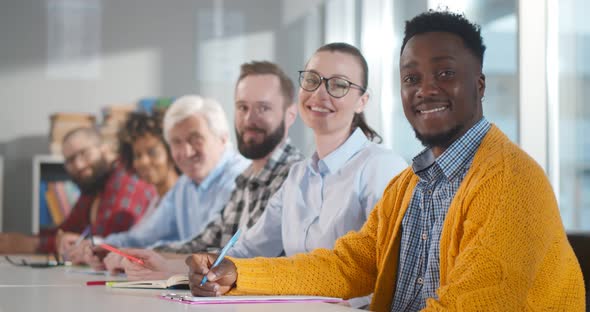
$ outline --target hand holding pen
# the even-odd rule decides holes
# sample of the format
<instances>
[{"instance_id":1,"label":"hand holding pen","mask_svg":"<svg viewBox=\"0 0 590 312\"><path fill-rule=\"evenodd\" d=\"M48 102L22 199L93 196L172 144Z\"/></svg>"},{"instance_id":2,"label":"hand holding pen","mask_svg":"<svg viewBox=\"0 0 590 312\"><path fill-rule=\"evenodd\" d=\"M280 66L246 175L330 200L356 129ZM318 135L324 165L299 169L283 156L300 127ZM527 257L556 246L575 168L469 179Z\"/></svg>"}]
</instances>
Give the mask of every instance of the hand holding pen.
<instances>
[{"instance_id":1,"label":"hand holding pen","mask_svg":"<svg viewBox=\"0 0 590 312\"><path fill-rule=\"evenodd\" d=\"M105 265L103 261L109 252L109 251L102 248L98 246L93 246L89 243L85 245L84 254L84 262L90 266L90 267L96 271L103 271L106 269Z\"/></svg>"},{"instance_id":2,"label":"hand holding pen","mask_svg":"<svg viewBox=\"0 0 590 312\"><path fill-rule=\"evenodd\" d=\"M63 230L59 229L55 237L56 249L59 255L66 258L70 258L68 256L69 251L74 248L80 236L78 233L68 232L64 232Z\"/></svg>"},{"instance_id":3,"label":"hand holding pen","mask_svg":"<svg viewBox=\"0 0 590 312\"><path fill-rule=\"evenodd\" d=\"M70 232L63 232L60 228L56 236L56 241L58 248L58 253L66 260L70 261L74 264L82 264L83 262L84 239L90 235L91 225L88 225L82 232L81 234Z\"/></svg>"},{"instance_id":4,"label":"hand holding pen","mask_svg":"<svg viewBox=\"0 0 590 312\"><path fill-rule=\"evenodd\" d=\"M117 254L133 262L141 265L145 265L144 261L141 259L128 254L114 247L104 243L103 243L98 246L104 249Z\"/></svg>"},{"instance_id":5,"label":"hand holding pen","mask_svg":"<svg viewBox=\"0 0 590 312\"><path fill-rule=\"evenodd\" d=\"M185 261L189 267L189 284L192 294L196 296L219 296L229 291L235 284L237 280L237 270L233 262L225 258L227 252L237 241L241 232L238 230L218 255L209 253L200 253L189 256Z\"/></svg>"}]
</instances>

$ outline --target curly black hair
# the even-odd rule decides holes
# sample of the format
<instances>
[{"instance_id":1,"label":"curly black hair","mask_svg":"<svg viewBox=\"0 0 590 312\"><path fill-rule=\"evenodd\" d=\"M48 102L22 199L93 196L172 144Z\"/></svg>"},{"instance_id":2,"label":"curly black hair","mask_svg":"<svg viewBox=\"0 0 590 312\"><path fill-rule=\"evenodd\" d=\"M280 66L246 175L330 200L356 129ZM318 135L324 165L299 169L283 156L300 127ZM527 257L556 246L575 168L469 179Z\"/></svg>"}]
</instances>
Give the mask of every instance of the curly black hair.
<instances>
[{"instance_id":1,"label":"curly black hair","mask_svg":"<svg viewBox=\"0 0 590 312\"><path fill-rule=\"evenodd\" d=\"M141 112L134 112L130 113L125 123L118 133L119 145L119 154L120 160L127 169L131 172L135 172L133 165L133 161L134 157L133 152L133 143L139 138L149 134L157 138L163 142L166 149L168 160L173 162L170 150L164 139L163 132L163 120L164 112L156 111L151 115Z\"/></svg>"},{"instance_id":2,"label":"curly black hair","mask_svg":"<svg viewBox=\"0 0 590 312\"><path fill-rule=\"evenodd\" d=\"M469 21L463 14L454 13L449 11L440 11L430 10L418 15L406 22L405 29L405 34L401 48L400 55L403 51L407 42L415 35L431 32L445 32L455 34L461 38L466 46L480 62L480 66L483 65L484 54L486 47L481 36L481 27L478 25Z\"/></svg>"}]
</instances>

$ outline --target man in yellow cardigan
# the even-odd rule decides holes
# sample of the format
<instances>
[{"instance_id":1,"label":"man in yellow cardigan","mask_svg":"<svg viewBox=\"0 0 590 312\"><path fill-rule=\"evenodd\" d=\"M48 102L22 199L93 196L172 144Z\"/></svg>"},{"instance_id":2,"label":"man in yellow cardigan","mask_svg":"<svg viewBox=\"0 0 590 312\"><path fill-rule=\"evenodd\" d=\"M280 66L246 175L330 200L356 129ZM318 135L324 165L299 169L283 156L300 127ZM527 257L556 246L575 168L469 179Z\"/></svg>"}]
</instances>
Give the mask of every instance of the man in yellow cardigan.
<instances>
[{"instance_id":1,"label":"man in yellow cardigan","mask_svg":"<svg viewBox=\"0 0 590 312\"><path fill-rule=\"evenodd\" d=\"M566 237L553 191L543 171L530 157L483 117L482 104L485 88L485 75L481 72L485 47L478 27L460 15L447 12L428 11L407 22L400 58L401 94L405 115L426 149L414 158L412 166L393 179L362 229L339 238L333 250L320 249L286 258L225 259L217 268L209 268L216 254L195 254L188 258L192 293L201 296L221 295L231 290L231 294L285 294L316 295L352 298L374 293L371 309L379 311L441 311L445 310L486 311L585 311L584 286L580 267ZM204 273L210 282L199 285Z\"/></svg>"}]
</instances>

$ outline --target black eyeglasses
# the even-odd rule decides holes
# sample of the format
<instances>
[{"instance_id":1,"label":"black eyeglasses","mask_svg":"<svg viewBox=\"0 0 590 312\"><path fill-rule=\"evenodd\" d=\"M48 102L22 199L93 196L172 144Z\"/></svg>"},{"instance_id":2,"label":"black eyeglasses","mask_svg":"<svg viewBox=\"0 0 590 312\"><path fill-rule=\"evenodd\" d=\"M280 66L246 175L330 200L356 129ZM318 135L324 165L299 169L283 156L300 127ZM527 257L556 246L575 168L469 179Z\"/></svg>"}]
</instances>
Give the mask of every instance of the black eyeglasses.
<instances>
[{"instance_id":1,"label":"black eyeglasses","mask_svg":"<svg viewBox=\"0 0 590 312\"><path fill-rule=\"evenodd\" d=\"M55 257L55 261L47 259L47 261L43 262L29 262L24 259L20 259L20 261L16 261L12 259L8 256L5 256L6 261L15 266L27 267L36 268L46 268L59 266L63 266L64 262L60 261L58 256L59 255L55 254L53 256Z\"/></svg>"},{"instance_id":2,"label":"black eyeglasses","mask_svg":"<svg viewBox=\"0 0 590 312\"><path fill-rule=\"evenodd\" d=\"M351 87L355 88L362 91L363 93L367 90L361 86L351 82L343 78L337 77L326 78L313 71L299 71L299 84L302 89L306 91L312 92L318 89L324 80L326 89L329 95L335 98L339 98L343 97L347 94Z\"/></svg>"},{"instance_id":3,"label":"black eyeglasses","mask_svg":"<svg viewBox=\"0 0 590 312\"><path fill-rule=\"evenodd\" d=\"M80 156L84 161L88 161L91 160L93 150L98 147L95 145L90 145L78 151L72 155L65 157L64 162L65 167L71 167L76 161Z\"/></svg>"}]
</instances>

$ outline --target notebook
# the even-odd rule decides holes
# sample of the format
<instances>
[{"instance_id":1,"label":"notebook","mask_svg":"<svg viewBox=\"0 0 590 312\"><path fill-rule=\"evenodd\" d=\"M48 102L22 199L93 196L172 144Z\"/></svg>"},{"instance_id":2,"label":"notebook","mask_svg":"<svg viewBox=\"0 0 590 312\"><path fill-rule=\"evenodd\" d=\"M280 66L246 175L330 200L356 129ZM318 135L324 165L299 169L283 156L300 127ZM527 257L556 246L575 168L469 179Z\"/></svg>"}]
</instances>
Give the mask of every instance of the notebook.
<instances>
[{"instance_id":1,"label":"notebook","mask_svg":"<svg viewBox=\"0 0 590 312\"><path fill-rule=\"evenodd\" d=\"M209 297L195 297L188 295L183 295L171 293L163 293L160 297L164 299L187 304L234 304L265 303L304 303L313 302L336 303L344 302L344 300L340 298L313 296L231 296Z\"/></svg>"},{"instance_id":2,"label":"notebook","mask_svg":"<svg viewBox=\"0 0 590 312\"><path fill-rule=\"evenodd\" d=\"M138 288L161 289L189 289L189 282L187 274L179 274L170 277L166 280L158 280L140 281L118 282L109 282L105 285L112 288Z\"/></svg>"}]
</instances>

